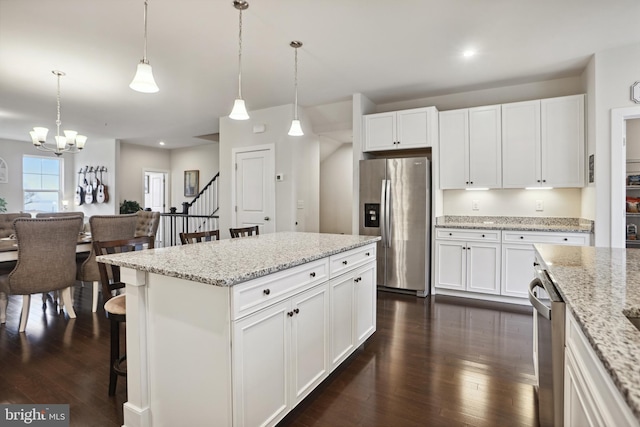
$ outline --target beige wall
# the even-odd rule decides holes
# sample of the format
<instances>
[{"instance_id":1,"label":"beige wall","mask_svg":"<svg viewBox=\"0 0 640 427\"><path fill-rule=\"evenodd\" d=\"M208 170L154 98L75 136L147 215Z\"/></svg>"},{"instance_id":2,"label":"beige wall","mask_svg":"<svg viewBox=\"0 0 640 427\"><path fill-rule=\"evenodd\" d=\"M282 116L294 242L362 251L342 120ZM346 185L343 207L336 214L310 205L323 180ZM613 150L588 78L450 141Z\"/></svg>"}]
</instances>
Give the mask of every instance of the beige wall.
<instances>
[{"instance_id":1,"label":"beige wall","mask_svg":"<svg viewBox=\"0 0 640 427\"><path fill-rule=\"evenodd\" d=\"M246 121L235 121L225 117L220 118L220 229L225 230L232 226L233 210L231 199L232 167L233 163L232 150L237 148L271 144L275 144L275 172L284 174L284 181L276 182L276 231L317 231L319 222L319 138L313 134L303 108L298 111L305 135L301 137L292 137L287 135L292 119L292 104L260 110L249 111L251 118ZM253 125L265 125L265 132L253 133ZM297 201L303 200L304 209L297 209Z\"/></svg>"},{"instance_id":2,"label":"beige wall","mask_svg":"<svg viewBox=\"0 0 640 427\"><path fill-rule=\"evenodd\" d=\"M219 171L219 142L212 142L207 144L198 146L171 150L170 160L171 178L170 176L171 186L170 206L175 207L181 212L183 202L190 202L194 197L184 197L184 172L187 170L199 170L199 192Z\"/></svg>"},{"instance_id":3,"label":"beige wall","mask_svg":"<svg viewBox=\"0 0 640 427\"><path fill-rule=\"evenodd\" d=\"M119 190L120 171L118 162L120 145L119 141L108 139L102 139L94 137L88 140L84 149L73 157L75 164L75 172L87 166L91 167L104 166L108 172L103 177L109 196L109 201L106 203L100 203L84 204L75 209L84 212L86 218L95 215L107 215L119 213ZM73 203L74 192L71 196L70 204ZM77 181L77 174L75 178Z\"/></svg>"},{"instance_id":4,"label":"beige wall","mask_svg":"<svg viewBox=\"0 0 640 427\"><path fill-rule=\"evenodd\" d=\"M320 232L325 233L351 234L352 222L352 198L353 194L352 181L352 144L343 144L320 164Z\"/></svg>"},{"instance_id":5,"label":"beige wall","mask_svg":"<svg viewBox=\"0 0 640 427\"><path fill-rule=\"evenodd\" d=\"M144 172L148 171L169 172L171 168L171 151L169 150L126 143L120 143L120 149L118 179L118 183L120 190L119 199L119 203L125 200L137 201L142 206L144 206Z\"/></svg>"}]
</instances>

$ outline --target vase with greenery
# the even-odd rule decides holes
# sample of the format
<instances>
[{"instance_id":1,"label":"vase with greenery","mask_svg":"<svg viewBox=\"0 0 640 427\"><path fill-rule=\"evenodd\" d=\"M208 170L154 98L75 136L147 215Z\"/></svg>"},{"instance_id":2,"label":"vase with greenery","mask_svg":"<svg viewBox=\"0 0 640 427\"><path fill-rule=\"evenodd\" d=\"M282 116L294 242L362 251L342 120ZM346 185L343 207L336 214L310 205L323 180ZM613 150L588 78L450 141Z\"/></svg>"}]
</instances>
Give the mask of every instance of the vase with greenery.
<instances>
[{"instance_id":1,"label":"vase with greenery","mask_svg":"<svg viewBox=\"0 0 640 427\"><path fill-rule=\"evenodd\" d=\"M128 214L135 213L142 209L140 205L137 201L129 201L125 199L120 205L120 214Z\"/></svg>"},{"instance_id":2,"label":"vase with greenery","mask_svg":"<svg viewBox=\"0 0 640 427\"><path fill-rule=\"evenodd\" d=\"M5 212L7 211L6 204L6 200L4 198L0 197L0 212Z\"/></svg>"}]
</instances>

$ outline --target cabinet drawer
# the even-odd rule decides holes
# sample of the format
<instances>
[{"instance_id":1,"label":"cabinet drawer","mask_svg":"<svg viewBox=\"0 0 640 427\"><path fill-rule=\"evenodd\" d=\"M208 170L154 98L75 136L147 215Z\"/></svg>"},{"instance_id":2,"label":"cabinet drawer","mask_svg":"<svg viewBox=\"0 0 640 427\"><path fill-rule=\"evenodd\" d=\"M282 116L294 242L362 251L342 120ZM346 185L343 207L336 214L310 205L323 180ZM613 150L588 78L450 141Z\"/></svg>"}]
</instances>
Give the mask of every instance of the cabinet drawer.
<instances>
[{"instance_id":1,"label":"cabinet drawer","mask_svg":"<svg viewBox=\"0 0 640 427\"><path fill-rule=\"evenodd\" d=\"M521 232L505 231L503 234L503 243L541 243L567 245L589 246L590 236L588 233L576 233L554 232L545 233L527 232Z\"/></svg>"},{"instance_id":2,"label":"cabinet drawer","mask_svg":"<svg viewBox=\"0 0 640 427\"><path fill-rule=\"evenodd\" d=\"M436 229L436 238L439 239L466 240L464 241L488 241L499 242L501 237L501 231L499 230L464 229Z\"/></svg>"},{"instance_id":3,"label":"cabinet drawer","mask_svg":"<svg viewBox=\"0 0 640 427\"><path fill-rule=\"evenodd\" d=\"M356 268L368 262L376 260L376 245L368 245L337 254L330 257L330 274L332 278Z\"/></svg>"},{"instance_id":4,"label":"cabinet drawer","mask_svg":"<svg viewBox=\"0 0 640 427\"><path fill-rule=\"evenodd\" d=\"M329 279L329 258L324 258L298 266L241 284L234 286L231 294L233 311L232 315L235 320L282 300L296 293L301 292Z\"/></svg>"}]
</instances>

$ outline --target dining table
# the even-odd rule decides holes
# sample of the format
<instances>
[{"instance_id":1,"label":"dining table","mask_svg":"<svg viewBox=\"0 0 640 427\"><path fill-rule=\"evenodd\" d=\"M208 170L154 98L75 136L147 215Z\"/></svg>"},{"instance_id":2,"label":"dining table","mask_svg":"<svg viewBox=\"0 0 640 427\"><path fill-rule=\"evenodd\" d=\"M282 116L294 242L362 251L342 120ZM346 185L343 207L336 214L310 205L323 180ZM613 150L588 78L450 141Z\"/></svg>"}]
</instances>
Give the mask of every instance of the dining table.
<instances>
[{"instance_id":1,"label":"dining table","mask_svg":"<svg viewBox=\"0 0 640 427\"><path fill-rule=\"evenodd\" d=\"M0 263L3 262L14 261L18 259L18 250L17 239L10 237L0 238ZM91 251L92 242L90 233L86 233L79 233L77 242L76 253L82 253Z\"/></svg>"}]
</instances>

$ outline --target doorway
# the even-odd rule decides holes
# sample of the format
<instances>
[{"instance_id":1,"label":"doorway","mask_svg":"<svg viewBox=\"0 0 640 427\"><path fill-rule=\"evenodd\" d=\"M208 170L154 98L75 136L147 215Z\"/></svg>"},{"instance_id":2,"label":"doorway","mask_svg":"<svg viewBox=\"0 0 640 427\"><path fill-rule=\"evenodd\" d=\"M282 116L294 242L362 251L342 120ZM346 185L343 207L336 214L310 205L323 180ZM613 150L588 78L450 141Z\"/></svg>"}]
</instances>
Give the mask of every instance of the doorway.
<instances>
[{"instance_id":1,"label":"doorway","mask_svg":"<svg viewBox=\"0 0 640 427\"><path fill-rule=\"evenodd\" d=\"M168 172L160 171L144 171L143 189L144 195L144 209L149 209L156 212L164 213L166 208L166 202L169 198L168 189ZM164 246L164 229L162 219L156 235L156 246L160 247Z\"/></svg>"},{"instance_id":2,"label":"doorway","mask_svg":"<svg viewBox=\"0 0 640 427\"><path fill-rule=\"evenodd\" d=\"M273 145L266 145L262 146L246 147L233 150L232 155L234 162L234 172L232 176L232 205L234 206L233 227L244 227L258 225L261 234L275 232L275 149Z\"/></svg>"}]
</instances>

